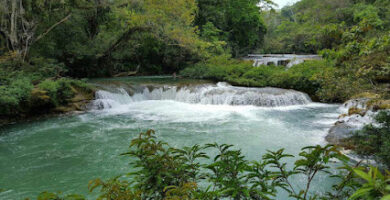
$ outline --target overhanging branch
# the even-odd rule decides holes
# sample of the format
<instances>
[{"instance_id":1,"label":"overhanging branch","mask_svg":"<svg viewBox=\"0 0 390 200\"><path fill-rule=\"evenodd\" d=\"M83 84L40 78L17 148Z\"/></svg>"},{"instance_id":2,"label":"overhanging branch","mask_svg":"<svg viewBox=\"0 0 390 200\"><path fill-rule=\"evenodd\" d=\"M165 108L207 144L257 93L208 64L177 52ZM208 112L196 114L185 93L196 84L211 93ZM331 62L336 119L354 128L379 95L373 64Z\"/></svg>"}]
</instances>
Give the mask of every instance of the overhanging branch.
<instances>
[{"instance_id":1,"label":"overhanging branch","mask_svg":"<svg viewBox=\"0 0 390 200\"><path fill-rule=\"evenodd\" d=\"M68 20L71 16L71 13L69 14L65 17L56 23L54 24L43 33L38 36L34 41L35 42L39 41L41 39L45 36L57 26L63 23Z\"/></svg>"}]
</instances>

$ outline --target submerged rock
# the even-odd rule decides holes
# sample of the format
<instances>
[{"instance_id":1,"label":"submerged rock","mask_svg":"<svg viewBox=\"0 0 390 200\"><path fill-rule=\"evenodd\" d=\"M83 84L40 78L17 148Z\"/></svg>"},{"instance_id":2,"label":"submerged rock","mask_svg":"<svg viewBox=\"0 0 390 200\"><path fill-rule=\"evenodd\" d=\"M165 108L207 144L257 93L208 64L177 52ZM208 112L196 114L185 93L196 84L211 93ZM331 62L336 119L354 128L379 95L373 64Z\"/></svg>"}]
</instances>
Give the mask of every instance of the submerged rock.
<instances>
[{"instance_id":1,"label":"submerged rock","mask_svg":"<svg viewBox=\"0 0 390 200\"><path fill-rule=\"evenodd\" d=\"M337 145L342 145L343 141L348 138L352 136L353 131L359 130L355 127L353 127L345 123L337 123L337 124L330 128L328 135L325 138L329 143Z\"/></svg>"}]
</instances>

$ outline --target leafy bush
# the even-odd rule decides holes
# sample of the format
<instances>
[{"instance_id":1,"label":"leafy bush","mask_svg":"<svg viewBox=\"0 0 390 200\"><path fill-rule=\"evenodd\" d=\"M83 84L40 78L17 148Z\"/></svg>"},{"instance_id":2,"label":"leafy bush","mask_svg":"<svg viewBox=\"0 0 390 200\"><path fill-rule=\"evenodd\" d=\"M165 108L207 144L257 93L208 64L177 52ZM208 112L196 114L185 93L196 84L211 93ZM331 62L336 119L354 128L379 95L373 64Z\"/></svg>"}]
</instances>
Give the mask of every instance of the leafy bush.
<instances>
[{"instance_id":1,"label":"leafy bush","mask_svg":"<svg viewBox=\"0 0 390 200\"><path fill-rule=\"evenodd\" d=\"M0 116L13 115L23 110L23 105L25 105L28 100L29 100L31 91L33 87L33 86L28 78L22 77L14 77L13 81L9 80L7 84L7 82L1 84L0 87Z\"/></svg>"},{"instance_id":2,"label":"leafy bush","mask_svg":"<svg viewBox=\"0 0 390 200\"><path fill-rule=\"evenodd\" d=\"M334 158L346 161L345 157L339 153L335 147L329 145L324 147L316 146L303 148L299 158L296 162L294 169L287 169L284 159L293 156L285 153L283 149L274 152L270 151L263 156L263 160L254 162L248 162L239 150L235 150L232 145L208 144L204 146L197 145L180 149L173 148L156 138L152 129L132 140L129 152L123 154L135 159L131 167L138 170L129 174L133 178L133 182L121 181L115 178L107 182L98 179L90 183L90 190L102 186L102 193L100 198L119 199L126 199L131 196L135 199L222 199L226 198L237 199L270 199L276 196L278 188L286 190L295 199L308 199L313 195L310 190L310 184L314 177L321 172L328 173L330 160ZM290 183L291 176L301 175L307 177L307 185L300 191ZM213 159L202 150L209 149L213 152L217 152ZM208 186L201 188L200 184L205 179Z\"/></svg>"},{"instance_id":3,"label":"leafy bush","mask_svg":"<svg viewBox=\"0 0 390 200\"><path fill-rule=\"evenodd\" d=\"M361 167L359 168L354 169L354 173L362 180L364 184L360 186L360 188L352 195L351 195L349 199L353 200L358 199L377 199L386 200L390 199L390 174L387 170L386 174L382 174L378 168L373 167L369 167L369 169L368 170L364 168Z\"/></svg>"},{"instance_id":4,"label":"leafy bush","mask_svg":"<svg viewBox=\"0 0 390 200\"><path fill-rule=\"evenodd\" d=\"M65 74L67 70L66 69L65 65L63 63L59 63L55 60L53 59L49 59L41 57L32 57L30 61L30 65L22 70L30 76L33 81L33 82L37 82L41 80L45 79L49 77L60 77Z\"/></svg>"},{"instance_id":5,"label":"leafy bush","mask_svg":"<svg viewBox=\"0 0 390 200\"><path fill-rule=\"evenodd\" d=\"M13 54L8 54L5 56L0 56L0 117L5 119L50 111L50 108L66 104L70 98L74 96L76 88L86 93L92 93L92 91L86 83L81 81L63 78L57 79L55 80L56 77L60 77L64 71L63 64L59 64L55 60L40 58L32 58L31 63L23 62L22 63L21 58Z\"/></svg>"},{"instance_id":6,"label":"leafy bush","mask_svg":"<svg viewBox=\"0 0 390 200\"><path fill-rule=\"evenodd\" d=\"M72 80L67 79L51 80L47 79L38 84L38 88L44 90L42 91L46 91L49 96L50 96L51 102L53 106L57 106L61 104L67 103L68 100L74 96L75 92L73 91L71 86Z\"/></svg>"},{"instance_id":7,"label":"leafy bush","mask_svg":"<svg viewBox=\"0 0 390 200\"><path fill-rule=\"evenodd\" d=\"M353 137L350 139L353 145L355 150L359 155L366 156L373 156L375 160L384 163L390 169L390 111L381 111L375 118L377 125L373 124L366 125L362 130L355 132Z\"/></svg>"},{"instance_id":8,"label":"leafy bush","mask_svg":"<svg viewBox=\"0 0 390 200\"><path fill-rule=\"evenodd\" d=\"M43 81L39 84L38 83L37 87L45 92L50 98L51 105L55 107L61 105L66 105L69 101L70 99L74 97L78 90L82 92L91 93L92 89L86 83L82 81L64 78L63 78L56 80L52 80L48 79Z\"/></svg>"},{"instance_id":9,"label":"leafy bush","mask_svg":"<svg viewBox=\"0 0 390 200\"><path fill-rule=\"evenodd\" d=\"M336 147L330 145L324 146L312 146L303 148L299 155L300 156L291 169L287 167L286 158L295 157L285 153L283 149L271 151L262 156L262 160L249 162L242 154L240 150L235 149L232 145L209 144L202 146L196 145L180 149L174 148L157 139L153 130L148 130L131 141L129 152L122 154L131 158L132 173L127 174L130 178L125 176L117 177L107 181L99 179L90 181L89 186L90 192L100 187L100 194L98 199L129 200L153 199L160 200L229 199L274 199L280 189L286 191L291 199L303 200L316 199L378 199L384 200L389 197L390 192L389 187L390 174L383 174L377 167L361 167L359 163L354 167L348 165L348 159L339 152ZM320 174L326 174L338 180L332 189L323 195L311 190L312 180ZM83 196L75 195L64 196L60 194L44 192L37 198L42 200L57 199L74 199L83 200ZM343 162L344 166L337 169L338 175L333 175L330 171L330 163L338 160ZM300 176L306 181L300 190L291 181L292 176ZM213 158L204 152L207 148L216 153Z\"/></svg>"}]
</instances>

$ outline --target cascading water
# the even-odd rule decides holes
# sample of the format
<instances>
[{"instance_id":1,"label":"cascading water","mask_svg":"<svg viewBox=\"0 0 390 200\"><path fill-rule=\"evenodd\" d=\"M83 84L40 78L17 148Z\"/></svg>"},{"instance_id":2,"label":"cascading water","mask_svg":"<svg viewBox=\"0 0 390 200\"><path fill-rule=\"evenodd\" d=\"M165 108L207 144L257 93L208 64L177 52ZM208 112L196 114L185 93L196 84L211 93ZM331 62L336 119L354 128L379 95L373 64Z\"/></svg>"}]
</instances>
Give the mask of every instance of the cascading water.
<instances>
[{"instance_id":1,"label":"cascading water","mask_svg":"<svg viewBox=\"0 0 390 200\"><path fill-rule=\"evenodd\" d=\"M129 92L122 88L115 89L111 92L104 90L100 90L96 92L96 99L92 104L92 109L107 109L134 102L149 100L171 100L188 103L200 104L223 105L251 105L265 107L275 107L282 106L301 105L310 103L311 101L310 97L306 94L298 91L266 87L268 88L254 88L234 87L226 83L221 82L215 85L209 84L182 87L172 86L149 87L145 86L137 89L139 91L134 91L134 89L129 89ZM129 93L134 93L130 97Z\"/></svg>"},{"instance_id":2,"label":"cascading water","mask_svg":"<svg viewBox=\"0 0 390 200\"><path fill-rule=\"evenodd\" d=\"M293 66L304 62L308 60L317 60L321 59L321 56L315 55L305 55L285 54L264 54L266 55L260 54L249 54L248 56L243 59L250 60L254 61L253 65L254 67L258 67L262 65L276 65L274 66L282 65L288 68L292 67Z\"/></svg>"}]
</instances>

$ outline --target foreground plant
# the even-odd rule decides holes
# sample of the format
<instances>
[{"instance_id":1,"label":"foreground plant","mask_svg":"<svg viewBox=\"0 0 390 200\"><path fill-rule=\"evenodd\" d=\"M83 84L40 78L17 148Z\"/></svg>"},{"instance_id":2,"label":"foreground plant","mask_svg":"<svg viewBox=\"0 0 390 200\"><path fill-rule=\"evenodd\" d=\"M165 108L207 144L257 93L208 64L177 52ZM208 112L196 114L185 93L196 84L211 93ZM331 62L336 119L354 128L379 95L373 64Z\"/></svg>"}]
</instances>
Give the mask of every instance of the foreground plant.
<instances>
[{"instance_id":1,"label":"foreground plant","mask_svg":"<svg viewBox=\"0 0 390 200\"><path fill-rule=\"evenodd\" d=\"M356 132L354 134L348 141L352 145L354 150L360 155L375 159L377 162L382 163L390 170L390 111L381 111L374 117L376 124L370 124L366 125L363 129Z\"/></svg>"},{"instance_id":2,"label":"foreground plant","mask_svg":"<svg viewBox=\"0 0 390 200\"><path fill-rule=\"evenodd\" d=\"M128 156L132 159L131 166L133 171L123 176L116 177L108 181L97 179L90 182L89 187L91 192L100 187L99 200L139 200L158 199L162 200L223 199L231 199L238 200L245 199L264 200L277 198L278 189L285 190L290 198L299 200L330 199L378 199L387 200L390 196L390 176L388 171L384 176L378 168L372 167L367 170L359 166L360 162L354 167L348 166L348 159L339 152L337 148L331 145L321 146L311 146L303 148L299 154L299 158L290 169L285 161L295 157L285 153L283 149L266 153L260 161L248 162L239 149L234 149L233 145L221 144L208 144L203 146L197 145L180 149L170 147L167 143L158 140L153 130L148 130L132 140L128 151L122 156ZM312 181L320 174L326 174L330 177L341 179L338 183L333 186L333 190L321 195L312 190ZM45 192L38 197L39 200L80 200L85 198L78 195L63 196ZM339 174L333 175L330 170L330 163L341 162L345 165L337 169ZM298 185L292 182L292 178L297 176L305 177L305 183ZM203 151L207 149L211 152L216 152L212 159Z\"/></svg>"},{"instance_id":3,"label":"foreground plant","mask_svg":"<svg viewBox=\"0 0 390 200\"><path fill-rule=\"evenodd\" d=\"M378 169L379 168L371 167L368 169L362 168L358 168L354 169L355 174L360 178L364 180L365 183L348 199L354 200L355 199L374 199L389 200L390 198L390 172L388 171L387 170L385 175L381 173Z\"/></svg>"}]
</instances>

